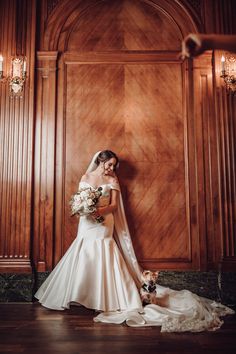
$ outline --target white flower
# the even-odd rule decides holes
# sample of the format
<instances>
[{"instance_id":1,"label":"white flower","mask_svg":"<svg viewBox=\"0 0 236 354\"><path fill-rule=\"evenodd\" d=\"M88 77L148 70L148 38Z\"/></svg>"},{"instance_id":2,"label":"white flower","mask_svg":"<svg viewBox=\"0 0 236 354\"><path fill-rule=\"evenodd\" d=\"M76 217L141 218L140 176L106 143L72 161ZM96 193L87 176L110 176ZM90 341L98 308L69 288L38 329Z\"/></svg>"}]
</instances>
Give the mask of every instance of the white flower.
<instances>
[{"instance_id":1,"label":"white flower","mask_svg":"<svg viewBox=\"0 0 236 354\"><path fill-rule=\"evenodd\" d=\"M88 206L92 206L94 203L92 199L90 198L88 198L87 201Z\"/></svg>"},{"instance_id":2,"label":"white flower","mask_svg":"<svg viewBox=\"0 0 236 354\"><path fill-rule=\"evenodd\" d=\"M80 202L81 204L81 199L80 195L76 194L74 197L74 202L79 204Z\"/></svg>"},{"instance_id":3,"label":"white flower","mask_svg":"<svg viewBox=\"0 0 236 354\"><path fill-rule=\"evenodd\" d=\"M70 203L71 207L72 215L78 214L82 215L86 215L90 214L96 210L96 205L99 199L99 198L102 194L102 188L96 189L89 187L90 188L85 188L81 189L75 194L71 197L71 199Z\"/></svg>"},{"instance_id":4,"label":"white flower","mask_svg":"<svg viewBox=\"0 0 236 354\"><path fill-rule=\"evenodd\" d=\"M86 198L87 194L86 191L82 191L80 192L80 196L82 199Z\"/></svg>"}]
</instances>

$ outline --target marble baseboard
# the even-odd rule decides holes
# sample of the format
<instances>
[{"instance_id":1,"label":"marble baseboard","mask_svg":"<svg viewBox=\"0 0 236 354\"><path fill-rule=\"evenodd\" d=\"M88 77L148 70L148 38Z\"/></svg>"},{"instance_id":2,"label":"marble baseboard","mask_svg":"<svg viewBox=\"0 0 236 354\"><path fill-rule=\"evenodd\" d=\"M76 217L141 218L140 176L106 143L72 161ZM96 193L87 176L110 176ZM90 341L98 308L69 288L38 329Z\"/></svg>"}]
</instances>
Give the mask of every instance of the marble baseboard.
<instances>
[{"instance_id":1,"label":"marble baseboard","mask_svg":"<svg viewBox=\"0 0 236 354\"><path fill-rule=\"evenodd\" d=\"M159 284L177 290L187 289L201 296L210 298L228 305L236 306L236 272L227 272L220 274L217 272L212 271L208 272L178 271L161 271L159 275ZM28 274L7 274L9 273L0 274L0 302L29 302L34 301L33 295L50 273L48 272L42 272L44 273Z\"/></svg>"},{"instance_id":2,"label":"marble baseboard","mask_svg":"<svg viewBox=\"0 0 236 354\"><path fill-rule=\"evenodd\" d=\"M177 290L187 289L195 293L200 296L206 297L226 304L236 306L236 272L224 272L220 273L213 271L206 272L182 271L162 271L159 275L159 284Z\"/></svg>"},{"instance_id":3,"label":"marble baseboard","mask_svg":"<svg viewBox=\"0 0 236 354\"><path fill-rule=\"evenodd\" d=\"M0 302L31 302L32 300L32 296L34 285L34 275L32 274L24 274L14 273L16 274L8 273L3 273L1 274L0 275Z\"/></svg>"}]
</instances>

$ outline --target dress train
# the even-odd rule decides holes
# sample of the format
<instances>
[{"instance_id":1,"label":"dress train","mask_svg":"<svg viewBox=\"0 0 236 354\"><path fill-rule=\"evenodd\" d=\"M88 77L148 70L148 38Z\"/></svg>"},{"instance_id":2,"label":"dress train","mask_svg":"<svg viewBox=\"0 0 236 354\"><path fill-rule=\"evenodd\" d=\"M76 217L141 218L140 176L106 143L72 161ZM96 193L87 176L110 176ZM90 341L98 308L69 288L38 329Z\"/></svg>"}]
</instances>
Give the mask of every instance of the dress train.
<instances>
[{"instance_id":1,"label":"dress train","mask_svg":"<svg viewBox=\"0 0 236 354\"><path fill-rule=\"evenodd\" d=\"M56 310L68 309L72 303L76 303L103 312L94 318L94 322L101 322L118 324L125 323L129 326L135 327L144 326L161 326L161 332L181 332L186 331L197 332L205 330L214 330L220 327L223 322L219 317L235 313L231 309L223 305L199 296L187 290L177 291L157 285L157 305L152 304L142 307L139 291L141 284L141 272L133 248L123 209L121 194L120 192L120 204L116 213L106 215L103 224L96 223L91 216L81 216L80 219L77 237L60 261L36 293L35 296L43 306ZM102 195L99 200L100 206L109 205L111 189L116 189L120 191L118 184L103 184L102 189ZM81 182L81 187L90 186L85 182Z\"/></svg>"}]
</instances>

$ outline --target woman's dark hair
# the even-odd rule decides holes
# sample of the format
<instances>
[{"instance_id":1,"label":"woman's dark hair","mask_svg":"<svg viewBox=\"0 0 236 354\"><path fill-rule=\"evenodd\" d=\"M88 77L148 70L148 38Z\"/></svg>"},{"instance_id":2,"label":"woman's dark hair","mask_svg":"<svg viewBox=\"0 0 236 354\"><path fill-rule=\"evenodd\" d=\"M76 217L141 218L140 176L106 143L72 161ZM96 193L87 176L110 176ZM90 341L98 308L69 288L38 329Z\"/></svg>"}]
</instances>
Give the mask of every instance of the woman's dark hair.
<instances>
[{"instance_id":1,"label":"woman's dark hair","mask_svg":"<svg viewBox=\"0 0 236 354\"><path fill-rule=\"evenodd\" d=\"M100 152L95 161L95 162L98 166L102 161L104 163L105 162L112 158L115 158L116 159L116 163L114 167L115 170L118 166L119 162L119 160L116 154L110 150L104 150Z\"/></svg>"}]
</instances>

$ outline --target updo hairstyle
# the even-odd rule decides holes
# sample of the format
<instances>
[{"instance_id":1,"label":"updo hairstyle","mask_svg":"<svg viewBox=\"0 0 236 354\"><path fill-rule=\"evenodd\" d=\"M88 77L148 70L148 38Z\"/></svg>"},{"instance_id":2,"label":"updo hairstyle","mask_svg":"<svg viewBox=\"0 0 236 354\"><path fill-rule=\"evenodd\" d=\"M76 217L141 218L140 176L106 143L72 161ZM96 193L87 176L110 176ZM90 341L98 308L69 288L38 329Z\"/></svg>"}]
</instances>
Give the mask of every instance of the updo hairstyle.
<instances>
[{"instance_id":1,"label":"updo hairstyle","mask_svg":"<svg viewBox=\"0 0 236 354\"><path fill-rule=\"evenodd\" d=\"M119 164L119 160L116 154L110 150L104 150L100 152L95 161L95 162L98 166L100 163L104 163L110 159L113 158L115 158L116 162L115 167L114 165L114 170L116 170L116 168L117 168Z\"/></svg>"}]
</instances>

